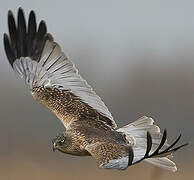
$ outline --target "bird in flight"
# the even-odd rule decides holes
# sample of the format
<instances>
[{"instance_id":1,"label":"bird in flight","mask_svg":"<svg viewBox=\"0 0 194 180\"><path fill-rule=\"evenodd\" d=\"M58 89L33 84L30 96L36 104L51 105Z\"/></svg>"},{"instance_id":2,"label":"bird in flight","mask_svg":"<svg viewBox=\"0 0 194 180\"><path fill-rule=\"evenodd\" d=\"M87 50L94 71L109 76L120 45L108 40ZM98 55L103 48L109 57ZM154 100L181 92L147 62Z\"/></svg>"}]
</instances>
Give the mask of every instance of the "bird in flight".
<instances>
[{"instance_id":1,"label":"bird in flight","mask_svg":"<svg viewBox=\"0 0 194 180\"><path fill-rule=\"evenodd\" d=\"M4 47L9 62L16 74L23 78L31 93L34 99L48 108L60 119L66 130L53 139L53 150L57 150L64 153L80 156L92 156L96 161L100 168L125 170L127 167L140 162L145 161L162 168L173 171L177 171L176 164L168 158L176 151L187 144L176 147L173 146L180 140L181 134L170 146L167 142L167 130L161 133L159 127L153 124L153 119L145 116L123 127L118 128L111 114L106 106L98 95L94 91L88 83L81 77L72 61L65 55L58 44L54 40L51 34L47 33L46 23L42 21L37 25L35 13L31 10L27 24L22 8L18 8L17 23L11 10L8 13L8 23L9 35L4 34Z\"/></svg>"}]
</instances>

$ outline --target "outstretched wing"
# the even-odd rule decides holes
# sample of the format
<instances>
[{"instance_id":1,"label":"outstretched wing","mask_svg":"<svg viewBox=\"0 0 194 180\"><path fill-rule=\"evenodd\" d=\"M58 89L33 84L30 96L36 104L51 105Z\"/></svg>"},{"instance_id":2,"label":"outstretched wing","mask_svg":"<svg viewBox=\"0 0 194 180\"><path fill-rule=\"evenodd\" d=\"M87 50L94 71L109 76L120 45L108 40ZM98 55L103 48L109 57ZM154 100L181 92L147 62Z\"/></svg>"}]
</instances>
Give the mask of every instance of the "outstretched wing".
<instances>
[{"instance_id":1,"label":"outstretched wing","mask_svg":"<svg viewBox=\"0 0 194 180\"><path fill-rule=\"evenodd\" d=\"M169 159L169 155L170 156L178 150L187 145L188 145L188 143L181 145L177 147L174 147L180 139L181 135L170 145L166 147L165 143L167 138L167 134L166 130L165 130L162 136L161 142L160 143L156 149L155 146L153 151L153 146L151 134L147 131L147 146L146 150L144 154L141 158L138 159L138 158L134 156L134 150L133 152L134 146L129 144L127 145L129 146L122 146L124 145L108 142L98 142L91 144L87 145L85 149L95 158L99 166L99 167L107 169L115 169L124 170L129 166L133 165L140 162L144 160L154 165L168 170L175 171L177 170L175 163Z\"/></svg>"},{"instance_id":2,"label":"outstretched wing","mask_svg":"<svg viewBox=\"0 0 194 180\"><path fill-rule=\"evenodd\" d=\"M26 84L30 87L31 93L36 100L45 105L53 112L54 112L64 125L66 128L70 125L72 121L76 121L84 118L85 117L89 117L94 120L102 121L111 127L116 129L116 124L111 114L101 99L93 90L89 84L79 75L78 71L74 65L65 55L61 50L60 46L54 41L51 35L47 33L46 25L44 21L41 21L38 27L36 21L35 14L32 10L29 16L28 25L26 26L23 10L19 7L18 14L18 18L17 25L11 10L8 14L8 18L9 36L4 33L4 45L6 54L10 63L14 70L20 77L24 79Z\"/></svg>"}]
</instances>

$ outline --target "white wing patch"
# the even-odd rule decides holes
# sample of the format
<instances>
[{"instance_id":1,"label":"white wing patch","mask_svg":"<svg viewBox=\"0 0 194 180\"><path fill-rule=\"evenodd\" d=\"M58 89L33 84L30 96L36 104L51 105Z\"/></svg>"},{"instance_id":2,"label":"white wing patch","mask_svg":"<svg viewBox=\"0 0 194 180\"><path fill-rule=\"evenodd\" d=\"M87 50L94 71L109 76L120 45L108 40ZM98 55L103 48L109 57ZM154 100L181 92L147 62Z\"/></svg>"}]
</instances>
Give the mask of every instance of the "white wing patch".
<instances>
[{"instance_id":1,"label":"white wing patch","mask_svg":"<svg viewBox=\"0 0 194 180\"><path fill-rule=\"evenodd\" d=\"M30 88L42 86L46 87L55 88L63 90L68 90L78 97L83 101L95 109L101 114L112 120L113 125L116 129L117 126L113 119L111 114L99 96L95 93L90 85L79 75L78 71L72 62L69 60L67 58L61 50L60 46L56 43L52 41L47 40L42 54L39 62L35 61L28 57L22 57L13 62L13 68L19 76L25 79L26 84L30 86Z\"/></svg>"},{"instance_id":2,"label":"white wing patch","mask_svg":"<svg viewBox=\"0 0 194 180\"><path fill-rule=\"evenodd\" d=\"M108 160L110 161L106 164L103 164L99 166L100 168L109 169L114 169L125 170L128 166L129 157L128 156L124 157L123 157L119 159Z\"/></svg>"}]
</instances>

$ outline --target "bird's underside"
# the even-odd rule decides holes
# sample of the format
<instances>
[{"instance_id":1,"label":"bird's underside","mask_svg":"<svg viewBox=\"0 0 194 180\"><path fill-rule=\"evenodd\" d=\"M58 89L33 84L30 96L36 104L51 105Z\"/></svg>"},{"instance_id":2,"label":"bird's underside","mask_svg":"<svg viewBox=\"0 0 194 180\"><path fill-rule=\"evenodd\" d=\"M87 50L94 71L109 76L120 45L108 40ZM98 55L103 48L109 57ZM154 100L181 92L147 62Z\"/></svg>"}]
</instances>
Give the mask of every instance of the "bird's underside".
<instances>
[{"instance_id":1,"label":"bird's underside","mask_svg":"<svg viewBox=\"0 0 194 180\"><path fill-rule=\"evenodd\" d=\"M19 7L17 21L17 25L11 10L8 14L8 19L9 37L6 33L4 36L4 46L7 57L13 69L27 84L34 99L48 108L60 119L66 129L64 133L56 137L53 141L54 148L62 152L70 154L83 156L90 155L94 157L98 163L99 167L111 169L125 169L129 166L144 160L157 166L174 171L176 170L176 165L167 157L183 146L172 149L178 141L180 137L170 146L167 142L165 130L163 136L158 126L154 125L153 118L143 117L132 123L117 130L117 125L108 109L101 99L80 75L72 62L65 55L61 50L60 46L56 43L51 35L47 31L45 22L41 21L38 27L36 22L35 13L31 10L27 25L26 23L23 10Z\"/></svg>"}]
</instances>

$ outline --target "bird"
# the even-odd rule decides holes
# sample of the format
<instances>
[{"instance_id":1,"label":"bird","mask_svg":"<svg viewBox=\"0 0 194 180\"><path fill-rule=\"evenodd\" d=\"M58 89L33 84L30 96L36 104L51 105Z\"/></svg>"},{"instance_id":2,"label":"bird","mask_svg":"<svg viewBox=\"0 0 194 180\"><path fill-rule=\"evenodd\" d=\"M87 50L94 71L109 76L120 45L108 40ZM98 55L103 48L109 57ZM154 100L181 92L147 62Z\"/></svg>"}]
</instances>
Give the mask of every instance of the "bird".
<instances>
[{"instance_id":1,"label":"bird","mask_svg":"<svg viewBox=\"0 0 194 180\"><path fill-rule=\"evenodd\" d=\"M11 10L8 11L8 34L4 33L4 47L7 58L11 66L16 74L23 79L34 99L54 113L64 126L64 132L57 135L52 141L53 151L57 150L60 152L77 156L92 156L96 161L98 168L125 170L130 166L140 162L145 161L161 168L175 172L177 169L176 164L171 160L171 156L178 150L184 146L188 145L188 143L174 147L180 139L181 134L171 145L167 143L167 133L166 128L162 133L151 117L144 116L129 124L123 127L119 128L114 120L112 115L102 100L87 82L82 78L74 64L64 53L58 43L54 41L53 36L47 32L47 27L44 19L37 24L35 12L31 9L27 21L23 10L20 6L17 15L17 22Z\"/></svg>"}]
</instances>

